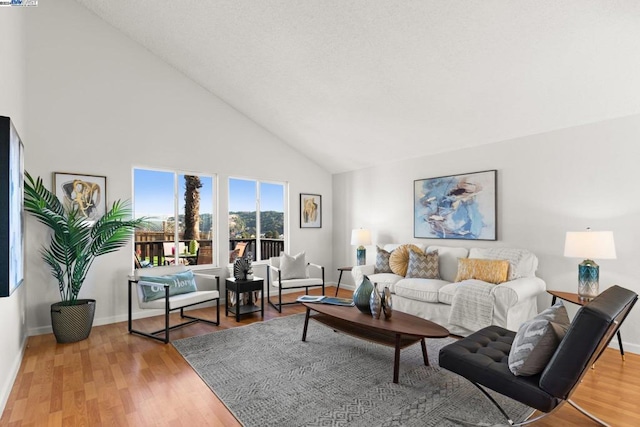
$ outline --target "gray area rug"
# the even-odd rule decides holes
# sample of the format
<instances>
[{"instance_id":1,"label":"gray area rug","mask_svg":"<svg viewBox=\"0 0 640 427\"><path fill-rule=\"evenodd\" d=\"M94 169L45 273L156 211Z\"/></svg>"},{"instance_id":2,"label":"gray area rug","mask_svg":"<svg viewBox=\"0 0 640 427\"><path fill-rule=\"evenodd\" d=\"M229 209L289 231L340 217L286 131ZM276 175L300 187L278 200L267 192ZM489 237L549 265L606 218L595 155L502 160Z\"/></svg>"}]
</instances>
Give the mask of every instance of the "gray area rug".
<instances>
[{"instance_id":1,"label":"gray area rug","mask_svg":"<svg viewBox=\"0 0 640 427\"><path fill-rule=\"evenodd\" d=\"M505 425L504 418L473 385L456 375L438 367L438 349L455 339L426 339L431 367L424 366L419 343L401 351L399 384L392 383L394 349L344 335L314 321L310 320L306 343L301 341L304 315L299 314L175 341L175 347L211 389L244 426L408 426ZM515 421L522 420L531 412L530 408L498 394L493 394Z\"/></svg>"}]
</instances>

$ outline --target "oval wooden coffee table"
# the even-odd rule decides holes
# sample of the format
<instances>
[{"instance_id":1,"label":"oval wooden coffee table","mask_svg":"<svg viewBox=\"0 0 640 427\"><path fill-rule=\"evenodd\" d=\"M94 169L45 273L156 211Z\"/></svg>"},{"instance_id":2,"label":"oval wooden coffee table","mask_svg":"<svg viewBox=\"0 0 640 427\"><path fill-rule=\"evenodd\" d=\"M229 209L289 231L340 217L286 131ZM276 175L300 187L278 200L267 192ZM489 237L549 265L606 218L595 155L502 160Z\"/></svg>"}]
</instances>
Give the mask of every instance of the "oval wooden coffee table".
<instances>
[{"instance_id":1,"label":"oval wooden coffee table","mask_svg":"<svg viewBox=\"0 0 640 427\"><path fill-rule=\"evenodd\" d=\"M395 347L393 382L398 384L399 372L400 350L419 342L421 343L423 358L425 366L429 366L425 338L443 338L449 336L449 331L443 327L427 320L398 311L393 311L392 317L386 320L382 315L380 319L375 319L370 315L360 312L356 307L340 306L318 303L305 303L306 311L302 340L306 342L308 323L310 318L315 320L333 329L358 338L391 347ZM311 315L312 310L317 313Z\"/></svg>"}]
</instances>

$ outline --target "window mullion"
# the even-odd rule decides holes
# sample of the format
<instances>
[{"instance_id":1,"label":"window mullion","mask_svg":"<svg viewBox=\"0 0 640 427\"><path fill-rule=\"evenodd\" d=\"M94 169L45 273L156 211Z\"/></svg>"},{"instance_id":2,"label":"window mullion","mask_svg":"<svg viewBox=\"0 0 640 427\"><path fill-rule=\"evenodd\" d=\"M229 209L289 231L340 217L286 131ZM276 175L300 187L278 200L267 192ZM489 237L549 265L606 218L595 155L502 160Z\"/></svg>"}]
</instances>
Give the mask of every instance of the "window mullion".
<instances>
[{"instance_id":1,"label":"window mullion","mask_svg":"<svg viewBox=\"0 0 640 427\"><path fill-rule=\"evenodd\" d=\"M260 182L256 180L256 248L254 256L255 260L261 260L261 242L260 238L261 234L261 224L260 220L261 215L260 214L261 210L260 205Z\"/></svg>"},{"instance_id":2,"label":"window mullion","mask_svg":"<svg viewBox=\"0 0 640 427\"><path fill-rule=\"evenodd\" d=\"M179 254L179 228L180 230L179 223L179 174L174 172L174 234L174 240L175 254ZM176 265L178 259L176 256Z\"/></svg>"}]
</instances>

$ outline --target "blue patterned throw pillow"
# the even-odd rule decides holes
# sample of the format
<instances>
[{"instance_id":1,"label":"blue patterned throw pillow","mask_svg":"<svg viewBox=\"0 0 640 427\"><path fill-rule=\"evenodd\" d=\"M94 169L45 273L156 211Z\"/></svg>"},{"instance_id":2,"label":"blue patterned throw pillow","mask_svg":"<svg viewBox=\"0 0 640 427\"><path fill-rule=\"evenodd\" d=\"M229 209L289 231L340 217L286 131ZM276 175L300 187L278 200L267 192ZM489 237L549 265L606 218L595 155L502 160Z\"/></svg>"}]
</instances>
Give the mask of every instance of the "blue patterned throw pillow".
<instances>
[{"instance_id":1,"label":"blue patterned throw pillow","mask_svg":"<svg viewBox=\"0 0 640 427\"><path fill-rule=\"evenodd\" d=\"M170 275L160 276L141 276L138 281L141 286L144 298L144 302L160 299L165 297L164 284L169 285L169 295L172 296L180 294L188 293L197 291L195 280L191 269L183 272Z\"/></svg>"}]
</instances>

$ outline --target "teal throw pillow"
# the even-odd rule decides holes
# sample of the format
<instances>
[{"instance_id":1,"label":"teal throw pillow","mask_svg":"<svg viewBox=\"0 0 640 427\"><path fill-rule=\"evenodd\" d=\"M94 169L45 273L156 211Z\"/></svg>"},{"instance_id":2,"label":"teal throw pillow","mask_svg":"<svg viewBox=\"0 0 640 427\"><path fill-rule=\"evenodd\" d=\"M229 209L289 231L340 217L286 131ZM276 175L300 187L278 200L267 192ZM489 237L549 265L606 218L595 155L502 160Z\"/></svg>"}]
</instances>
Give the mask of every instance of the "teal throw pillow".
<instances>
[{"instance_id":1,"label":"teal throw pillow","mask_svg":"<svg viewBox=\"0 0 640 427\"><path fill-rule=\"evenodd\" d=\"M141 276L138 283L143 282L144 286L141 286L144 302L160 299L165 297L164 284L169 285L169 295L171 296L198 291L193 274L191 270L188 270L183 272L171 275L159 276ZM149 287L148 284L154 284Z\"/></svg>"}]
</instances>

